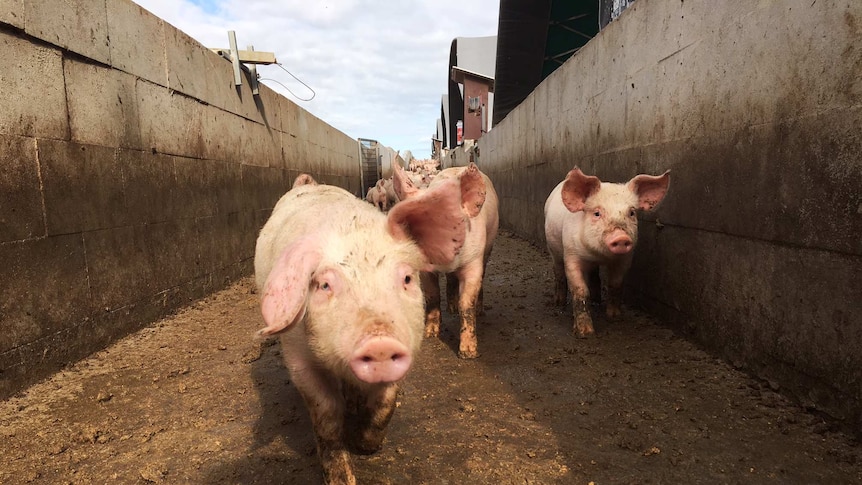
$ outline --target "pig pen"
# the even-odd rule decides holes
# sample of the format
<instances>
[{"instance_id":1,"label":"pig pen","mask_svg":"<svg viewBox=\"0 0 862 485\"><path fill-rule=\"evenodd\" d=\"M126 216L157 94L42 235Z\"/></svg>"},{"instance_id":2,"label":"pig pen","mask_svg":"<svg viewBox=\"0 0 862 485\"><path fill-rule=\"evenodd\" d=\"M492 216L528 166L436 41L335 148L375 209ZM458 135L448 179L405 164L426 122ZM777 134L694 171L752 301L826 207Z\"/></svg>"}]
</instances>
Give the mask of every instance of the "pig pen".
<instances>
[{"instance_id":1,"label":"pig pen","mask_svg":"<svg viewBox=\"0 0 862 485\"><path fill-rule=\"evenodd\" d=\"M478 319L479 359L458 359L456 317L445 312L440 339L426 340L413 370L408 374L382 452L353 459L360 484L736 483L862 483L862 454L857 442L832 423L786 400L774 384L753 379L702 351L656 321L627 307L622 319L608 322L594 309L597 339L574 339L570 305L563 310L554 307L551 267L547 251L505 232L498 237L485 279L486 314ZM246 279L134 334L3 402L0 414L0 483L319 483L322 478L306 408L287 377L276 341L256 342L252 333L263 325L251 278Z\"/></svg>"}]
</instances>

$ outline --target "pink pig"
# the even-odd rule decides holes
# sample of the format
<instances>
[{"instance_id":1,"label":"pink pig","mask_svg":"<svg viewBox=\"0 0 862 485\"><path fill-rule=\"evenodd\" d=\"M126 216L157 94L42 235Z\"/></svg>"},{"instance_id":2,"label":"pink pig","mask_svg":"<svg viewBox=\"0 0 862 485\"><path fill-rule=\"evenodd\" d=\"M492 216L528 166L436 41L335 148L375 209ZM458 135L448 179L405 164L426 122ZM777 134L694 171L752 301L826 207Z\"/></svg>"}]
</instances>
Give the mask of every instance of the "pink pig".
<instances>
[{"instance_id":1,"label":"pink pig","mask_svg":"<svg viewBox=\"0 0 862 485\"><path fill-rule=\"evenodd\" d=\"M553 261L555 280L555 304L565 306L567 298L567 285L573 296L574 330L577 336L584 337L595 334L587 303L589 296L586 275L600 265L607 269L607 291L606 314L610 319L619 315L623 279L630 266L637 241L637 210L651 211L662 201L669 187L669 170L660 176L638 175L625 184L603 183L597 177L585 175L575 167L551 193L544 206L546 242Z\"/></svg>"},{"instance_id":2,"label":"pink pig","mask_svg":"<svg viewBox=\"0 0 862 485\"><path fill-rule=\"evenodd\" d=\"M395 189L401 200L407 200L455 180L459 181L462 189L462 203L464 214L469 217L469 225L462 250L452 262L434 265L435 273L423 273L422 278L423 287L426 293L426 316L425 337L438 337L441 318L439 281L438 273L447 274L447 300L449 313L460 313L460 331L459 356L463 358L475 358L479 356L476 332L476 316L482 312L482 282L485 269L499 227L498 200L491 180L472 163L467 167L455 167L446 169L438 173L431 182L428 189L420 189L399 166L393 176Z\"/></svg>"},{"instance_id":3,"label":"pink pig","mask_svg":"<svg viewBox=\"0 0 862 485\"><path fill-rule=\"evenodd\" d=\"M400 203L385 215L341 188L317 184L309 176L299 176L293 188L280 199L260 233L255 252L255 276L261 299L262 314L266 325L258 334L266 336L280 333L285 364L310 413L318 450L327 483L355 484L349 452L372 453L381 448L386 427L394 411L398 382L406 375L421 344L424 315L420 273L436 264L448 264L456 258L465 240L467 220L461 209L462 189L458 180L451 180L411 200Z\"/></svg>"},{"instance_id":4,"label":"pink pig","mask_svg":"<svg viewBox=\"0 0 862 485\"><path fill-rule=\"evenodd\" d=\"M389 208L389 201L385 187L385 181L381 179L377 181L374 187L369 188L366 197L366 201L377 207L382 212L386 212Z\"/></svg>"}]
</instances>

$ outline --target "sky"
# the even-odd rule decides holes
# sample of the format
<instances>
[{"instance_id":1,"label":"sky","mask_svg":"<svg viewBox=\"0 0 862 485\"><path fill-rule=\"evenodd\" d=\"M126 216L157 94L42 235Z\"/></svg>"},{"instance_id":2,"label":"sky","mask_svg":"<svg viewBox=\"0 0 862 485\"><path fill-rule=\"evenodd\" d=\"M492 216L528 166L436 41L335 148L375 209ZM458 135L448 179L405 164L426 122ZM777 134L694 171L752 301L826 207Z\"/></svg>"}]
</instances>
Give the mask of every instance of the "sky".
<instances>
[{"instance_id":1,"label":"sky","mask_svg":"<svg viewBox=\"0 0 862 485\"><path fill-rule=\"evenodd\" d=\"M264 84L352 138L370 138L401 152L408 150L417 158L430 158L432 137L435 133L442 95L446 92L449 49L455 37L483 37L497 34L499 0L142 0L133 1L208 47L229 47L227 31L235 30L239 49L253 44L255 50L272 52L283 67L313 89L313 93L276 65L262 65L257 68Z\"/></svg>"}]
</instances>

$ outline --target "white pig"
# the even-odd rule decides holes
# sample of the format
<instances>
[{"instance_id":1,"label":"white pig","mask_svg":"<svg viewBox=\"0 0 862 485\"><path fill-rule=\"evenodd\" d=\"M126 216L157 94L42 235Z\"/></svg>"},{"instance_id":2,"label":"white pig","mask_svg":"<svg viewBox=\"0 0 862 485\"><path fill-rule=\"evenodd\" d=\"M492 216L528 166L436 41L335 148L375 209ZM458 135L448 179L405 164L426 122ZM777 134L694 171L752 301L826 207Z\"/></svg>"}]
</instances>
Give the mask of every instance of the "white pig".
<instances>
[{"instance_id":1,"label":"white pig","mask_svg":"<svg viewBox=\"0 0 862 485\"><path fill-rule=\"evenodd\" d=\"M280 199L258 237L254 261L256 282L261 298L261 310L266 325L258 334L266 336L280 333L285 364L309 411L326 480L330 484L355 484L349 452L372 453L381 448L386 427L394 411L398 381L405 376L421 344L424 315L419 271L454 260L464 242L467 220L461 209L461 187L455 179L396 207L386 215L341 188L317 184L308 176L299 176L293 188Z\"/></svg>"},{"instance_id":2,"label":"white pig","mask_svg":"<svg viewBox=\"0 0 862 485\"><path fill-rule=\"evenodd\" d=\"M669 171L660 176L637 175L625 184L601 182L597 177L584 175L577 166L569 172L564 181L557 185L548 198L544 206L546 242L553 261L555 281L555 304L565 306L568 290L571 290L574 316L574 332L579 338L595 334L588 308L589 291L587 284L587 275L598 266L605 266L607 291L606 314L610 319L619 315L623 279L630 266L637 241L637 210L652 211L661 201L667 192L670 180Z\"/></svg>"},{"instance_id":3,"label":"white pig","mask_svg":"<svg viewBox=\"0 0 862 485\"><path fill-rule=\"evenodd\" d=\"M433 190L440 185L449 184L454 180L460 181L464 214L470 218L464 245L459 255L449 263L435 265L435 273L423 273L422 278L423 287L426 293L426 314L425 337L438 337L441 318L439 280L437 272L447 276L447 302L450 313L460 313L460 324L459 357L464 358L475 358L479 356L476 332L476 316L482 313L482 279L499 228L498 199L491 180L472 162L468 167L453 167L439 172L433 179L427 189L419 188L400 167L396 167L393 177L395 189L402 200L409 200L427 190Z\"/></svg>"},{"instance_id":4,"label":"white pig","mask_svg":"<svg viewBox=\"0 0 862 485\"><path fill-rule=\"evenodd\" d=\"M376 182L374 187L369 188L366 197L366 201L378 208L382 212L386 212L389 208L389 200L384 185L385 181L381 179Z\"/></svg>"}]
</instances>

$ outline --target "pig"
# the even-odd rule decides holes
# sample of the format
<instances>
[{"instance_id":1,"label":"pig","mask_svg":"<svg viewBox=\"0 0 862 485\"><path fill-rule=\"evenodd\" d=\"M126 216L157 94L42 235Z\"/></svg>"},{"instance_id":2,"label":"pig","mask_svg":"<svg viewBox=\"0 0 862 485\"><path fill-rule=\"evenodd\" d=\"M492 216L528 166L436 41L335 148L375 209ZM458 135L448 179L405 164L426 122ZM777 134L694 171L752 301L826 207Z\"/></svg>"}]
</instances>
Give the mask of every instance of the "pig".
<instances>
[{"instance_id":1,"label":"pig","mask_svg":"<svg viewBox=\"0 0 862 485\"><path fill-rule=\"evenodd\" d=\"M462 210L460 180L453 179L394 207L386 215L341 188L317 183L306 176L279 200L257 238L254 261L255 276L265 326L257 334L262 338L280 334L284 364L308 409L326 482L330 484L355 484L349 453L373 453L381 448L388 423L394 412L398 385L407 373L421 345L424 320L424 302L419 272L455 261L465 241L468 219Z\"/></svg>"},{"instance_id":2,"label":"pig","mask_svg":"<svg viewBox=\"0 0 862 485\"><path fill-rule=\"evenodd\" d=\"M384 180L384 184L383 187L386 192L388 202L390 207L399 202L397 195L394 190L393 181L391 176Z\"/></svg>"},{"instance_id":3,"label":"pig","mask_svg":"<svg viewBox=\"0 0 862 485\"><path fill-rule=\"evenodd\" d=\"M434 272L422 273L422 283L426 293L425 338L438 337L441 320L439 274L445 274L447 279L447 305L450 313L460 313L460 335L458 355L466 360L479 357L476 330L476 315L483 313L482 282L484 273L499 227L498 199L491 180L473 163L466 167L454 167L443 170L434 177L427 189L420 189L401 168L397 167L393 176L394 186L401 200L409 200L420 195L427 190L435 190L437 186L450 184L455 180L459 181L462 189L462 211L470 220L462 250L452 262L435 265Z\"/></svg>"},{"instance_id":4,"label":"pig","mask_svg":"<svg viewBox=\"0 0 862 485\"><path fill-rule=\"evenodd\" d=\"M384 184L384 180L380 178L376 183L374 187L370 187L366 196L366 201L377 207L382 212L386 212L389 208L389 201Z\"/></svg>"},{"instance_id":5,"label":"pig","mask_svg":"<svg viewBox=\"0 0 862 485\"><path fill-rule=\"evenodd\" d=\"M575 166L551 192L544 206L544 224L547 246L552 258L555 281L554 303L565 307L568 290L572 293L574 321L574 333L581 338L594 335L594 329L588 307L589 292L587 282L588 273L599 267L606 268L607 289L606 314L608 318L619 317L623 279L630 266L637 241L637 211L653 211L666 195L670 181L669 170L659 176L637 175L625 184L601 182L598 177L585 175Z\"/></svg>"}]
</instances>

